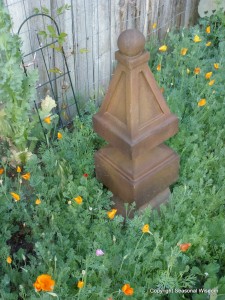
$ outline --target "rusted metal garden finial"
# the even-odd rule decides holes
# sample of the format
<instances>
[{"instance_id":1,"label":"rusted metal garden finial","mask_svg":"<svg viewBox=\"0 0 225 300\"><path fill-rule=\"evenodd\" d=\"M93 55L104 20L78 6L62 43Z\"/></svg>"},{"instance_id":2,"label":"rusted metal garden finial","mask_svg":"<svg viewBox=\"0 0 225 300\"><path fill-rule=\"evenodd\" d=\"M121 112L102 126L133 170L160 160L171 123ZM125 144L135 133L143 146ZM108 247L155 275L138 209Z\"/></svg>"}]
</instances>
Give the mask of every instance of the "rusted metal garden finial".
<instances>
[{"instance_id":1,"label":"rusted metal garden finial","mask_svg":"<svg viewBox=\"0 0 225 300\"><path fill-rule=\"evenodd\" d=\"M94 130L110 144L99 150L95 155L96 177L111 190L116 197L116 205L120 212L123 213L123 203L130 203L135 201L138 209L149 203L154 207L167 200L169 193L168 186L177 180L179 167L179 156L162 142L174 135L178 129L178 120L176 116L171 113L154 78L148 66L149 53L144 50L145 39L142 33L137 30L130 29L121 33L118 39L118 44L119 50L115 55L118 62L114 75L110 83L109 88L101 107L98 113L94 115L93 120Z\"/></svg>"}]
</instances>

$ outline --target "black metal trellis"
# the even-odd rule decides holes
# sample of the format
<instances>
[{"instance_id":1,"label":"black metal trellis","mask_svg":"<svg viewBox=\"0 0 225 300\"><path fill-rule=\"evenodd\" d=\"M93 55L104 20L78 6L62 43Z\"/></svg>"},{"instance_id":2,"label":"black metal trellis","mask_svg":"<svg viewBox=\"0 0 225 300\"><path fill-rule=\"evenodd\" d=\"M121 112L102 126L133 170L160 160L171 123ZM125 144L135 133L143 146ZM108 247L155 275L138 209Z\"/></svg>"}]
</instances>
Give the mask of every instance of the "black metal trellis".
<instances>
[{"instance_id":1,"label":"black metal trellis","mask_svg":"<svg viewBox=\"0 0 225 300\"><path fill-rule=\"evenodd\" d=\"M56 107L54 113L58 114L59 118L59 127L68 126L72 121L70 113L70 110L73 105L75 105L77 114L80 118L80 112L78 106L77 100L70 73L66 56L62 45L59 54L61 53L61 57L63 61L63 66L64 72L60 72L56 74L49 71L48 64L46 58L44 54L44 50L58 43L58 39L56 38L50 42L43 45L40 37L39 32L36 31L36 36L38 44L37 48L28 53L23 55L22 63L25 74L27 75L27 68L33 64L35 68L35 64L36 54L39 52L42 60L44 69L46 72L47 77L47 81L37 84L36 89L38 90L44 87L44 88L48 89L49 86L50 93L56 102ZM61 100L62 104L60 105L59 97L56 85L59 79L65 79L65 76L68 76L69 87L71 87L72 97L74 101L72 104L68 103L66 94L66 105L65 102L64 96L65 98L64 92L67 92L68 86L64 86L64 91L62 94ZM39 14L34 14L25 19L20 26L17 32L20 36L22 27L31 19L39 16L41 17L50 19L54 25L59 37L60 31L58 25L54 19L50 16L46 14L42 13L37 13ZM38 104L36 100L34 100L34 104L42 127L44 132L45 132L40 115L38 109ZM31 63L26 64L25 61L26 57L30 57L28 56L32 55L33 59ZM52 49L53 53L53 57L55 57L55 51L54 46ZM62 114L64 111L67 118L63 118Z\"/></svg>"}]
</instances>

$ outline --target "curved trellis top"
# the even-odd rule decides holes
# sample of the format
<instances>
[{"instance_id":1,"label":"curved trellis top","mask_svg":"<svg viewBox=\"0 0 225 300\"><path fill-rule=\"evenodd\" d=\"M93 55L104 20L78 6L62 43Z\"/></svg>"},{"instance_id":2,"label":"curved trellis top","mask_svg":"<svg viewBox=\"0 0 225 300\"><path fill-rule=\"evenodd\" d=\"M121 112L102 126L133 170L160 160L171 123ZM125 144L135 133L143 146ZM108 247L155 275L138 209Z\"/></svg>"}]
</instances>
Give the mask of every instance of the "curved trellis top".
<instances>
[{"instance_id":1,"label":"curved trellis top","mask_svg":"<svg viewBox=\"0 0 225 300\"><path fill-rule=\"evenodd\" d=\"M54 99L56 103L56 107L54 113L58 114L60 127L70 124L76 114L80 115L77 100L74 89L66 56L63 48L63 44L67 35L66 33L60 32L57 22L50 16L43 13L39 13L30 16L23 21L18 30L18 34L25 43L29 42L29 47L25 46L26 51L29 49L28 53L23 53L23 58L22 65L26 74L28 73L30 69L37 69L41 80L36 86L37 92L37 99L34 99L37 112L42 100L48 95ZM42 18L42 24L43 28L34 28L34 23L29 24L29 21L35 18ZM26 24L28 30L22 30ZM37 21L37 27L41 27Z\"/></svg>"}]
</instances>

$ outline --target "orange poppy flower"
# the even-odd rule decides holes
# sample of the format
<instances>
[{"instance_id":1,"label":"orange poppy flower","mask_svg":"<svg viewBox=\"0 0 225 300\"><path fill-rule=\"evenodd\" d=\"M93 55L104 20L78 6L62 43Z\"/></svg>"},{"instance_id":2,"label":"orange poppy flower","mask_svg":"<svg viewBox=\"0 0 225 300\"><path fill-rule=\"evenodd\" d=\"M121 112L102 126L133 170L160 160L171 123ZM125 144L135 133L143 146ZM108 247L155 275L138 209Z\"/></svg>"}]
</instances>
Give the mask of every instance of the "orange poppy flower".
<instances>
[{"instance_id":1,"label":"orange poppy flower","mask_svg":"<svg viewBox=\"0 0 225 300\"><path fill-rule=\"evenodd\" d=\"M196 74L196 75L200 73L201 70L200 67L196 67L194 70L194 74Z\"/></svg>"},{"instance_id":2,"label":"orange poppy flower","mask_svg":"<svg viewBox=\"0 0 225 300\"><path fill-rule=\"evenodd\" d=\"M150 233L149 225L147 224L145 224L142 228L142 232L145 233Z\"/></svg>"},{"instance_id":3,"label":"orange poppy flower","mask_svg":"<svg viewBox=\"0 0 225 300\"><path fill-rule=\"evenodd\" d=\"M83 200L81 196L76 196L78 197L74 198L74 200L77 204L81 205L83 201Z\"/></svg>"},{"instance_id":4,"label":"orange poppy flower","mask_svg":"<svg viewBox=\"0 0 225 300\"><path fill-rule=\"evenodd\" d=\"M125 284L124 286L123 284L122 290L124 294L128 296L132 296L134 292L134 290L135 289L131 288L130 284Z\"/></svg>"},{"instance_id":5,"label":"orange poppy flower","mask_svg":"<svg viewBox=\"0 0 225 300\"><path fill-rule=\"evenodd\" d=\"M206 99L201 99L198 103L199 108L200 107L205 105L206 103Z\"/></svg>"},{"instance_id":6,"label":"orange poppy flower","mask_svg":"<svg viewBox=\"0 0 225 300\"><path fill-rule=\"evenodd\" d=\"M181 251L184 252L185 252L190 248L191 244L192 243L184 243L179 245L177 246L179 246Z\"/></svg>"},{"instance_id":7,"label":"orange poppy flower","mask_svg":"<svg viewBox=\"0 0 225 300\"><path fill-rule=\"evenodd\" d=\"M52 123L51 122L51 118L52 117L49 116L45 117L43 121L48 124Z\"/></svg>"},{"instance_id":8,"label":"orange poppy flower","mask_svg":"<svg viewBox=\"0 0 225 300\"><path fill-rule=\"evenodd\" d=\"M10 193L13 198L15 201L19 201L20 200L20 196L17 194L13 192Z\"/></svg>"},{"instance_id":9,"label":"orange poppy flower","mask_svg":"<svg viewBox=\"0 0 225 300\"><path fill-rule=\"evenodd\" d=\"M212 44L211 43L209 40L206 44L207 48L208 47Z\"/></svg>"},{"instance_id":10,"label":"orange poppy flower","mask_svg":"<svg viewBox=\"0 0 225 300\"><path fill-rule=\"evenodd\" d=\"M165 91L165 90L162 86L160 89L161 93L164 93Z\"/></svg>"},{"instance_id":11,"label":"orange poppy flower","mask_svg":"<svg viewBox=\"0 0 225 300\"><path fill-rule=\"evenodd\" d=\"M188 50L188 48L182 48L180 52L181 55L185 56Z\"/></svg>"},{"instance_id":12,"label":"orange poppy flower","mask_svg":"<svg viewBox=\"0 0 225 300\"><path fill-rule=\"evenodd\" d=\"M207 26L205 32L206 30L207 35L208 34L212 31L211 30L210 26Z\"/></svg>"},{"instance_id":13,"label":"orange poppy flower","mask_svg":"<svg viewBox=\"0 0 225 300\"><path fill-rule=\"evenodd\" d=\"M0 174L1 176L4 172L4 168L0 168Z\"/></svg>"},{"instance_id":14,"label":"orange poppy flower","mask_svg":"<svg viewBox=\"0 0 225 300\"><path fill-rule=\"evenodd\" d=\"M20 166L17 166L17 171L16 169L17 173L19 173L21 172L21 170Z\"/></svg>"},{"instance_id":15,"label":"orange poppy flower","mask_svg":"<svg viewBox=\"0 0 225 300\"><path fill-rule=\"evenodd\" d=\"M158 64L156 69L158 70L156 71L160 71L161 70L161 66L162 65Z\"/></svg>"},{"instance_id":16,"label":"orange poppy flower","mask_svg":"<svg viewBox=\"0 0 225 300\"><path fill-rule=\"evenodd\" d=\"M219 63L214 63L214 67L216 70L219 69Z\"/></svg>"},{"instance_id":17,"label":"orange poppy flower","mask_svg":"<svg viewBox=\"0 0 225 300\"><path fill-rule=\"evenodd\" d=\"M117 211L117 209L112 209L111 211L107 212L108 217L109 219L113 219L114 218Z\"/></svg>"},{"instance_id":18,"label":"orange poppy flower","mask_svg":"<svg viewBox=\"0 0 225 300\"><path fill-rule=\"evenodd\" d=\"M41 200L40 199L36 199L35 204L37 205L41 204Z\"/></svg>"},{"instance_id":19,"label":"orange poppy flower","mask_svg":"<svg viewBox=\"0 0 225 300\"><path fill-rule=\"evenodd\" d=\"M78 281L77 286L79 288L83 288L84 284L84 282L82 281Z\"/></svg>"},{"instance_id":20,"label":"orange poppy flower","mask_svg":"<svg viewBox=\"0 0 225 300\"><path fill-rule=\"evenodd\" d=\"M55 282L50 275L46 274L41 274L43 275L38 276L35 283L33 285L34 287L37 292L41 291L45 291L49 292L53 291L55 283Z\"/></svg>"},{"instance_id":21,"label":"orange poppy flower","mask_svg":"<svg viewBox=\"0 0 225 300\"><path fill-rule=\"evenodd\" d=\"M24 180L30 180L30 173L29 172L21 176Z\"/></svg>"},{"instance_id":22,"label":"orange poppy flower","mask_svg":"<svg viewBox=\"0 0 225 300\"><path fill-rule=\"evenodd\" d=\"M211 80L208 84L210 86L212 86L215 82L215 80Z\"/></svg>"},{"instance_id":23,"label":"orange poppy flower","mask_svg":"<svg viewBox=\"0 0 225 300\"><path fill-rule=\"evenodd\" d=\"M62 139L63 135L59 132L57 133L57 137L59 140Z\"/></svg>"},{"instance_id":24,"label":"orange poppy flower","mask_svg":"<svg viewBox=\"0 0 225 300\"><path fill-rule=\"evenodd\" d=\"M9 255L6 260L7 263L10 264L12 263L12 259Z\"/></svg>"},{"instance_id":25,"label":"orange poppy flower","mask_svg":"<svg viewBox=\"0 0 225 300\"><path fill-rule=\"evenodd\" d=\"M212 72L209 72L205 74L205 78L208 79L210 79L211 75L212 77Z\"/></svg>"}]
</instances>

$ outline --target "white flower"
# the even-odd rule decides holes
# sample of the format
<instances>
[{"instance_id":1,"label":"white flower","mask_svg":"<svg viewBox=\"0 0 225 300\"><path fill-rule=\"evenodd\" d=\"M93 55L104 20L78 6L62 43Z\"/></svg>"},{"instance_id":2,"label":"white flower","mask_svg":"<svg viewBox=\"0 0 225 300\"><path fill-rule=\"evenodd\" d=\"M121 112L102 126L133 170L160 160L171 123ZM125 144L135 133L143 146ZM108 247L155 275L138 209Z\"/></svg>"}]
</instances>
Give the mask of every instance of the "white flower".
<instances>
[{"instance_id":1,"label":"white flower","mask_svg":"<svg viewBox=\"0 0 225 300\"><path fill-rule=\"evenodd\" d=\"M12 155L11 156L11 164L17 166L15 165L19 165L26 162L30 159L33 154L27 150L29 149L27 147L24 151L18 152L13 149L11 151Z\"/></svg>"},{"instance_id":2,"label":"white flower","mask_svg":"<svg viewBox=\"0 0 225 300\"><path fill-rule=\"evenodd\" d=\"M42 111L46 112L47 113L51 112L52 109L56 107L56 103L55 100L53 100L48 94L43 101L42 99L41 106Z\"/></svg>"},{"instance_id":3,"label":"white flower","mask_svg":"<svg viewBox=\"0 0 225 300\"><path fill-rule=\"evenodd\" d=\"M85 276L86 272L85 270L82 270L82 275Z\"/></svg>"}]
</instances>

